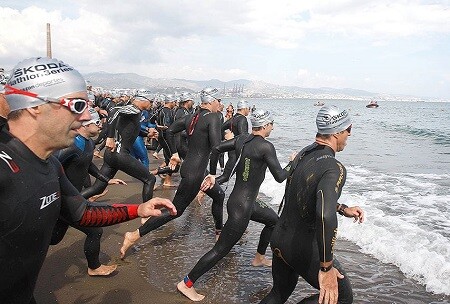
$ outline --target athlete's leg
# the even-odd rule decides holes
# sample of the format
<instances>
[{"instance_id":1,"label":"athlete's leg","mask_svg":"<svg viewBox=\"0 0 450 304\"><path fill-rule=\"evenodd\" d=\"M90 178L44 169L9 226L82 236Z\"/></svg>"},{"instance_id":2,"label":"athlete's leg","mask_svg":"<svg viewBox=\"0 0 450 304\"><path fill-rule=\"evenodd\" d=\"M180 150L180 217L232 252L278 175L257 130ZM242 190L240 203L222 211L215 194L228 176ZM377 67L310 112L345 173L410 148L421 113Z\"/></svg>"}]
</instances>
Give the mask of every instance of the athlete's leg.
<instances>
[{"instance_id":1,"label":"athlete's leg","mask_svg":"<svg viewBox=\"0 0 450 304\"><path fill-rule=\"evenodd\" d=\"M298 280L298 275L290 266L285 263L281 257L281 253L278 249L274 249L272 268L273 286L270 292L259 304L280 304L285 303L294 290Z\"/></svg>"},{"instance_id":2,"label":"athlete's leg","mask_svg":"<svg viewBox=\"0 0 450 304\"><path fill-rule=\"evenodd\" d=\"M112 166L114 165L116 156L108 150L104 153L104 161L102 166L99 171L105 176L111 179L114 177L118 170ZM97 179L92 186L81 191L81 195L86 198L89 198L95 195L101 194L106 188L108 184Z\"/></svg>"},{"instance_id":3,"label":"athlete's leg","mask_svg":"<svg viewBox=\"0 0 450 304\"><path fill-rule=\"evenodd\" d=\"M215 227L216 231L218 231L222 230L223 224L223 206L225 195L224 191L222 189L217 182L216 182L214 186L210 189L205 192L208 196L212 198L213 201L211 206L213 218L215 223Z\"/></svg>"},{"instance_id":4,"label":"athlete's leg","mask_svg":"<svg viewBox=\"0 0 450 304\"><path fill-rule=\"evenodd\" d=\"M133 177L143 182L142 198L144 202L152 198L153 194L153 188L156 181L156 177L150 173L146 167L139 161L133 157L125 151L121 151L117 156L117 160L116 169L120 170Z\"/></svg>"},{"instance_id":5,"label":"athlete's leg","mask_svg":"<svg viewBox=\"0 0 450 304\"><path fill-rule=\"evenodd\" d=\"M262 231L260 236L256 254L252 262L252 266L266 266L270 267L272 265L272 261L265 257L266 250L269 244L272 232L278 220L278 217L274 210L261 200L257 199L254 203L254 207L252 215L251 220L261 223L265 225Z\"/></svg>"}]
</instances>

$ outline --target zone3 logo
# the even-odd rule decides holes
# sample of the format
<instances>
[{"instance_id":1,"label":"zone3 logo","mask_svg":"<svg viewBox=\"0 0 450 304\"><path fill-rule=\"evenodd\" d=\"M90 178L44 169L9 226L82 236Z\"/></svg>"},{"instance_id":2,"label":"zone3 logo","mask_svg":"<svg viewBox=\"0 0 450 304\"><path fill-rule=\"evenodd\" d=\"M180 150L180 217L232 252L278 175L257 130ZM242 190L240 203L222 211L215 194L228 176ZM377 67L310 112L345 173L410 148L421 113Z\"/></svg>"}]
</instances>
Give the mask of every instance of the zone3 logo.
<instances>
[{"instance_id":1,"label":"zone3 logo","mask_svg":"<svg viewBox=\"0 0 450 304\"><path fill-rule=\"evenodd\" d=\"M47 196L45 196L40 198L41 202L41 206L40 208L41 210L46 207L50 205L52 203L58 199L59 199L59 194L60 193L56 192L51 194Z\"/></svg>"}]
</instances>

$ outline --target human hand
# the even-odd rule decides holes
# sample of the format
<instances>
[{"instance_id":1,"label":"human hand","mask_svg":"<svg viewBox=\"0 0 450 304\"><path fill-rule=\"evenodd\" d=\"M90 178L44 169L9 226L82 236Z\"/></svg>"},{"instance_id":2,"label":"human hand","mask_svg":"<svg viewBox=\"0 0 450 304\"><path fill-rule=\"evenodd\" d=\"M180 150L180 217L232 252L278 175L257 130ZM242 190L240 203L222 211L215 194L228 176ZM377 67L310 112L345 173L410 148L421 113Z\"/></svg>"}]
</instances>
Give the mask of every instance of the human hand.
<instances>
[{"instance_id":1,"label":"human hand","mask_svg":"<svg viewBox=\"0 0 450 304\"><path fill-rule=\"evenodd\" d=\"M224 136L224 138L225 140L229 140L234 138L234 133L230 131L228 132L226 132Z\"/></svg>"},{"instance_id":2,"label":"human hand","mask_svg":"<svg viewBox=\"0 0 450 304\"><path fill-rule=\"evenodd\" d=\"M343 279L344 277L337 269L333 267L332 269L326 272L319 271L318 276L320 290L319 299L319 304L337 304L338 298L338 284L337 279Z\"/></svg>"},{"instance_id":3,"label":"human hand","mask_svg":"<svg viewBox=\"0 0 450 304\"><path fill-rule=\"evenodd\" d=\"M147 137L149 138L153 138L157 139L159 135L158 131L154 128L148 128L148 133Z\"/></svg>"},{"instance_id":4,"label":"human hand","mask_svg":"<svg viewBox=\"0 0 450 304\"><path fill-rule=\"evenodd\" d=\"M215 182L215 176L210 174L206 176L203 181L200 188L201 191L206 191L214 186Z\"/></svg>"},{"instance_id":5,"label":"human hand","mask_svg":"<svg viewBox=\"0 0 450 304\"><path fill-rule=\"evenodd\" d=\"M124 180L118 179L110 179L108 183L110 185L114 184L118 184L127 185L126 182L122 181Z\"/></svg>"},{"instance_id":6,"label":"human hand","mask_svg":"<svg viewBox=\"0 0 450 304\"><path fill-rule=\"evenodd\" d=\"M110 138L108 137L105 144L106 148L110 149L111 152L115 152L114 151L116 147L116 144L113 138Z\"/></svg>"},{"instance_id":7,"label":"human hand","mask_svg":"<svg viewBox=\"0 0 450 304\"><path fill-rule=\"evenodd\" d=\"M138 215L143 218L146 218L152 216L160 216L162 213L160 209L165 208L169 211L171 215L176 215L177 213L176 207L174 206L170 200L162 198L156 197L151 199L146 202L139 205L138 208Z\"/></svg>"},{"instance_id":8,"label":"human hand","mask_svg":"<svg viewBox=\"0 0 450 304\"><path fill-rule=\"evenodd\" d=\"M293 161L297 155L299 153L297 152L293 152L289 157L289 161Z\"/></svg>"},{"instance_id":9,"label":"human hand","mask_svg":"<svg viewBox=\"0 0 450 304\"><path fill-rule=\"evenodd\" d=\"M171 170L175 170L176 166L181 163L181 159L179 157L178 153L174 153L176 154L173 154L169 162L169 163L168 167L169 166Z\"/></svg>"},{"instance_id":10,"label":"human hand","mask_svg":"<svg viewBox=\"0 0 450 304\"><path fill-rule=\"evenodd\" d=\"M352 207L348 207L343 210L343 213L345 217L353 217L355 222L363 223L365 219L365 215L363 210L358 206L354 206Z\"/></svg>"}]
</instances>

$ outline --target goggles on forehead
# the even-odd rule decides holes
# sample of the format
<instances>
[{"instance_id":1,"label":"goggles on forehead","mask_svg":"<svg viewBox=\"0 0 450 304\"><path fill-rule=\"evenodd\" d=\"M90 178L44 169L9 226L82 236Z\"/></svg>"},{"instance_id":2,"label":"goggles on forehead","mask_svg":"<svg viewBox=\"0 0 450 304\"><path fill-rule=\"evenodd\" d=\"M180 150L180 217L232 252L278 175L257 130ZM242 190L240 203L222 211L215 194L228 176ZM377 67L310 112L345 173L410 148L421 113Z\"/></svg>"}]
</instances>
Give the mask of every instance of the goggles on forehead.
<instances>
[{"instance_id":1,"label":"goggles on forehead","mask_svg":"<svg viewBox=\"0 0 450 304\"><path fill-rule=\"evenodd\" d=\"M56 103L68 108L72 112L76 114L80 114L84 112L88 105L87 100L80 98L62 98L60 99L43 96L39 96L38 94L27 91L21 90L13 87L9 85L5 85L5 95L17 94L35 98L51 103Z\"/></svg>"}]
</instances>

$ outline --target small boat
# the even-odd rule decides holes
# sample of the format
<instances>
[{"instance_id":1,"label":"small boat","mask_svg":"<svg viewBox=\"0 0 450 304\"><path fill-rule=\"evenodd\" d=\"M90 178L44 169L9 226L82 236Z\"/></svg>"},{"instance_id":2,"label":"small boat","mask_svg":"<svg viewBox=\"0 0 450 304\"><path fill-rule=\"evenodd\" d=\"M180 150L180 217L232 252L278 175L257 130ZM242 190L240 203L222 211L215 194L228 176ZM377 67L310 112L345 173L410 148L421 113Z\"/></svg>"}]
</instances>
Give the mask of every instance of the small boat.
<instances>
[{"instance_id":1,"label":"small boat","mask_svg":"<svg viewBox=\"0 0 450 304\"><path fill-rule=\"evenodd\" d=\"M372 101L367 105L365 106L368 108L378 108L379 106L377 103L377 101Z\"/></svg>"},{"instance_id":2,"label":"small boat","mask_svg":"<svg viewBox=\"0 0 450 304\"><path fill-rule=\"evenodd\" d=\"M324 104L324 102L322 101L316 101L318 102L314 103L314 106L323 106Z\"/></svg>"}]
</instances>

